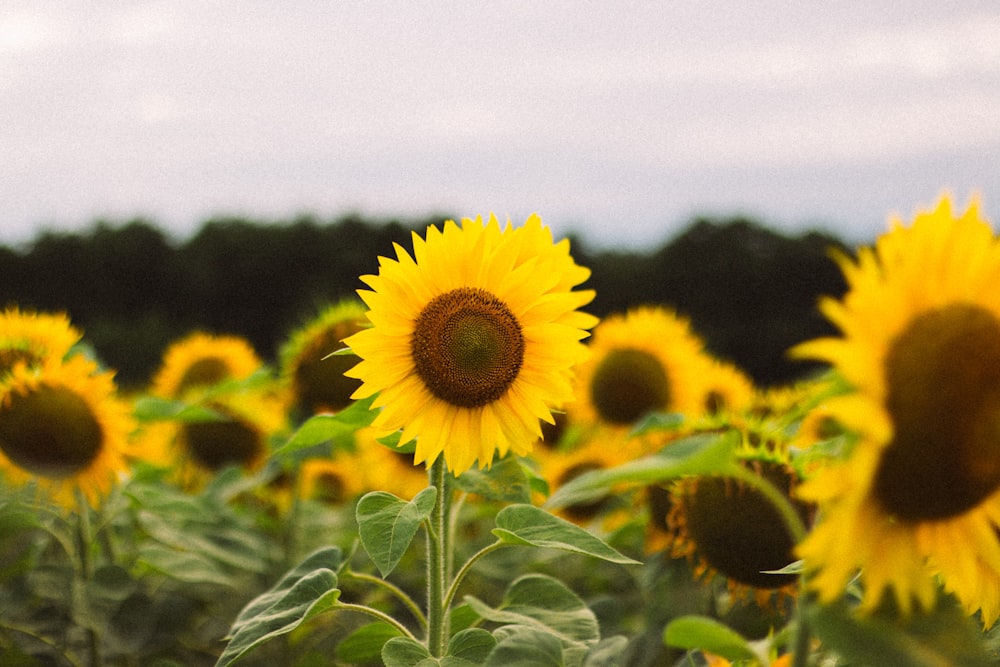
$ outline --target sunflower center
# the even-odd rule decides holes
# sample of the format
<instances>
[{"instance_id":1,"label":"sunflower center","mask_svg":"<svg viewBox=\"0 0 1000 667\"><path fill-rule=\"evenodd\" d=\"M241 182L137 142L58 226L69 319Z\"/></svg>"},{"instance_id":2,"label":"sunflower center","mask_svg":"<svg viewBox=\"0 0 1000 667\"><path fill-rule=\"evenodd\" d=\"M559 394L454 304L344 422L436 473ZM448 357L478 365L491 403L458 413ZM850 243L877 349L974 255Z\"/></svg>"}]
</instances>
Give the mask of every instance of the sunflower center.
<instances>
[{"instance_id":1,"label":"sunflower center","mask_svg":"<svg viewBox=\"0 0 1000 667\"><path fill-rule=\"evenodd\" d=\"M178 383L177 394L179 395L184 391L193 387L202 387L215 385L230 376L230 368L223 359L216 357L204 357L193 362L186 370Z\"/></svg>"},{"instance_id":2,"label":"sunflower center","mask_svg":"<svg viewBox=\"0 0 1000 667\"><path fill-rule=\"evenodd\" d=\"M227 419L220 421L194 422L184 424L180 435L189 453L198 465L211 471L217 471L228 465L250 465L265 448L260 433L251 426L238 419Z\"/></svg>"},{"instance_id":3,"label":"sunflower center","mask_svg":"<svg viewBox=\"0 0 1000 667\"><path fill-rule=\"evenodd\" d=\"M648 412L666 408L670 400L670 389L668 377L661 363L653 354L637 349L624 348L612 350L606 354L595 370L590 387L591 400L601 418L614 424L630 424Z\"/></svg>"},{"instance_id":4,"label":"sunflower center","mask_svg":"<svg viewBox=\"0 0 1000 667\"><path fill-rule=\"evenodd\" d=\"M707 563L727 578L752 587L766 589L778 588L795 580L796 575L772 574L767 572L783 568L796 559L793 553L794 542L779 512L763 494L731 478L717 477L703 477L689 482L690 486L673 511L684 512L683 522L689 539L693 541L697 552ZM773 483L787 495L792 484L791 473L783 466L772 463L753 464L761 476ZM794 502L803 520L808 517L809 508Z\"/></svg>"},{"instance_id":5,"label":"sunflower center","mask_svg":"<svg viewBox=\"0 0 1000 667\"><path fill-rule=\"evenodd\" d=\"M6 405L0 409L0 449L12 462L30 473L52 478L61 478L73 475L90 465L100 452L103 441L103 431L92 410L84 398L68 388L43 386L26 394L13 394Z\"/></svg>"},{"instance_id":6,"label":"sunflower center","mask_svg":"<svg viewBox=\"0 0 1000 667\"><path fill-rule=\"evenodd\" d=\"M964 513L1000 488L1000 321L990 312L974 305L958 304L942 307L919 316L892 343L885 362L887 389L886 406L894 428L894 437L884 452L875 476L874 493L886 510L904 521L942 520Z\"/></svg>"},{"instance_id":7,"label":"sunflower center","mask_svg":"<svg viewBox=\"0 0 1000 667\"><path fill-rule=\"evenodd\" d=\"M518 375L524 356L525 342L519 322L506 304L483 289L462 287L437 296L426 305L417 318L411 340L411 350L417 374L436 397L453 405L465 408L480 407L500 399Z\"/></svg>"},{"instance_id":8,"label":"sunflower center","mask_svg":"<svg viewBox=\"0 0 1000 667\"><path fill-rule=\"evenodd\" d=\"M350 405L353 392L360 386L361 381L343 375L358 362L358 357L351 355L325 356L342 346L341 340L358 330L356 326L336 325L313 341L303 350L300 361L294 371L294 384L296 391L298 405L308 413L312 414L326 410L338 411Z\"/></svg>"}]
</instances>

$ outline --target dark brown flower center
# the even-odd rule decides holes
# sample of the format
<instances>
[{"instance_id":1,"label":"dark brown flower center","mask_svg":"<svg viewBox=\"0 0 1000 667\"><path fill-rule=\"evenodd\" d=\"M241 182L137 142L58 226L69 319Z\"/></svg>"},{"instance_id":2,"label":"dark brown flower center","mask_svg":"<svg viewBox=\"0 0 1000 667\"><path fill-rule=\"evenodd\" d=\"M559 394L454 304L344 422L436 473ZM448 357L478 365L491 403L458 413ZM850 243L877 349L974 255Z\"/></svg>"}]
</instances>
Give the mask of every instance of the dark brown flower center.
<instances>
[{"instance_id":1,"label":"dark brown flower center","mask_svg":"<svg viewBox=\"0 0 1000 667\"><path fill-rule=\"evenodd\" d=\"M101 426L86 400L75 392L66 388L43 385L25 394L13 394L7 404L0 408L0 450L16 465L33 474L54 478L71 476L87 467L98 456L104 440Z\"/></svg>"},{"instance_id":2,"label":"dark brown flower center","mask_svg":"<svg viewBox=\"0 0 1000 667\"><path fill-rule=\"evenodd\" d=\"M347 377L343 373L357 364L358 358L353 355L326 356L343 346L341 340L358 331L359 326L346 322L333 325L306 345L299 355L299 360L293 372L293 383L298 407L309 415L322 411L338 411L350 405L353 392L361 385L360 380Z\"/></svg>"},{"instance_id":3,"label":"dark brown flower center","mask_svg":"<svg viewBox=\"0 0 1000 667\"><path fill-rule=\"evenodd\" d=\"M417 318L411 340L411 351L417 373L431 392L440 399L463 408L481 407L501 398L518 375L523 361L525 343L519 322L506 304L485 290L476 288L462 287L437 296L426 305Z\"/></svg>"},{"instance_id":4,"label":"dark brown flower center","mask_svg":"<svg viewBox=\"0 0 1000 667\"><path fill-rule=\"evenodd\" d=\"M688 538L692 540L700 557L722 575L737 582L757 588L770 589L778 588L795 580L795 574L770 574L766 572L783 568L794 561L794 542L779 512L763 494L731 478L717 477L702 477L690 482L679 503L672 511L683 512L683 522ZM784 466L773 463L754 464L755 470L787 495L793 480L792 473ZM808 509L796 503L803 519L807 519Z\"/></svg>"},{"instance_id":5,"label":"dark brown flower center","mask_svg":"<svg viewBox=\"0 0 1000 667\"><path fill-rule=\"evenodd\" d=\"M1000 488L1000 322L991 312L973 305L953 304L919 315L891 344L885 360L886 405L895 434L882 456L875 477L874 494L887 512L905 521L941 520L964 513Z\"/></svg>"},{"instance_id":6,"label":"dark brown flower center","mask_svg":"<svg viewBox=\"0 0 1000 667\"><path fill-rule=\"evenodd\" d=\"M205 357L196 360L186 369L178 384L176 394L180 395L186 390L195 387L206 387L214 385L230 377L231 371L229 366L224 359L217 357Z\"/></svg>"},{"instance_id":7,"label":"dark brown flower center","mask_svg":"<svg viewBox=\"0 0 1000 667\"><path fill-rule=\"evenodd\" d=\"M638 349L622 348L609 351L600 362L594 372L590 387L591 400L600 417L609 422L617 424L630 424L648 412L667 408L670 400L670 389L668 377L662 363L652 354Z\"/></svg>"},{"instance_id":8,"label":"dark brown flower center","mask_svg":"<svg viewBox=\"0 0 1000 667\"><path fill-rule=\"evenodd\" d=\"M218 421L194 422L184 424L181 430L181 438L193 460L200 466L212 471L217 471L228 465L249 466L264 450L264 436L258 429L238 418L229 418ZM214 405L213 408L224 414L226 411Z\"/></svg>"}]
</instances>

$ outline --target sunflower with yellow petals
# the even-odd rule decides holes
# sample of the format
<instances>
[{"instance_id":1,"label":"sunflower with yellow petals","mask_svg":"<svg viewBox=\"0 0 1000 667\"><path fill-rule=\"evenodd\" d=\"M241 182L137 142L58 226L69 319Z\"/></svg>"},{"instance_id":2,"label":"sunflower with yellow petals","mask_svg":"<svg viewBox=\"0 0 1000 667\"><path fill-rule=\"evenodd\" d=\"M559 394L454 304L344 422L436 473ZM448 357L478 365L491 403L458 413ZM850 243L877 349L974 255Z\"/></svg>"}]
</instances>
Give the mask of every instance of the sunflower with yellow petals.
<instances>
[{"instance_id":1,"label":"sunflower with yellow petals","mask_svg":"<svg viewBox=\"0 0 1000 667\"><path fill-rule=\"evenodd\" d=\"M342 340L366 327L365 308L361 302L354 300L344 300L325 309L314 319L291 334L279 353L282 379L291 392L291 407L306 418L320 412L336 412L348 406L352 402L351 395L361 384L355 379L347 377L343 374L358 362L358 358L352 355L329 355L344 347Z\"/></svg>"},{"instance_id":2,"label":"sunflower with yellow petals","mask_svg":"<svg viewBox=\"0 0 1000 667\"><path fill-rule=\"evenodd\" d=\"M161 366L154 377L150 393L161 398L181 398L189 389L210 387L226 380L244 380L262 367L262 361L249 342L238 336L209 334L202 332L196 332L171 344L164 353Z\"/></svg>"},{"instance_id":3,"label":"sunflower with yellow petals","mask_svg":"<svg viewBox=\"0 0 1000 667\"><path fill-rule=\"evenodd\" d=\"M825 602L837 600L860 568L864 609L871 610L891 591L902 613L933 607L937 574L971 614L979 610L987 627L1000 616L1000 538L1000 290L1000 244L974 201L962 215L954 216L948 196L933 210L919 213L909 227L897 219L872 247L861 249L856 260L839 259L850 289L841 301L826 299L821 310L842 332L842 337L815 340L796 348L797 355L829 362L851 388L847 394L827 401L828 413L857 437L844 461L825 466L801 490L802 497L819 502L823 519L798 549L807 566L809 583Z\"/></svg>"},{"instance_id":4,"label":"sunflower with yellow petals","mask_svg":"<svg viewBox=\"0 0 1000 667\"><path fill-rule=\"evenodd\" d=\"M577 400L567 407L575 421L626 430L645 414L652 412L673 412L691 416L702 415L710 405L710 386L706 381L710 359L701 340L692 330L688 321L665 307L644 306L605 318L594 330L589 346L593 355L579 367Z\"/></svg>"},{"instance_id":5,"label":"sunflower with yellow petals","mask_svg":"<svg viewBox=\"0 0 1000 667\"><path fill-rule=\"evenodd\" d=\"M81 493L92 506L96 506L126 471L127 467L122 453L133 427L128 408L118 397L112 373L100 372L93 361L77 355L62 363L48 363L33 369L24 364L15 364L0 383L0 468L10 482L20 485L34 482L56 502L68 508L78 507L77 491Z\"/></svg>"},{"instance_id":6,"label":"sunflower with yellow petals","mask_svg":"<svg viewBox=\"0 0 1000 667\"><path fill-rule=\"evenodd\" d=\"M587 279L591 271L574 263L567 239L554 244L550 230L533 214L522 227L501 226L493 214L485 224L480 217L428 227L425 239L413 233L413 255L396 244L396 259L380 258L378 274L360 278L372 289L357 291L368 307L367 317L371 326L343 341L362 360L345 374L363 382L352 398L377 396L372 407L381 410L372 425L382 434L402 430L401 443L416 439L415 462L431 464L441 455L447 468L456 476L473 466L488 467L496 454L525 454L541 435L540 420L552 422L551 410L572 398L573 367L588 354L581 341L597 319L578 310L593 299L593 291L572 289Z\"/></svg>"},{"instance_id":7,"label":"sunflower with yellow petals","mask_svg":"<svg viewBox=\"0 0 1000 667\"><path fill-rule=\"evenodd\" d=\"M11 371L19 362L34 368L48 360L61 361L75 344L82 338L82 333L71 324L67 316L61 313L37 313L10 307L0 313L0 378Z\"/></svg>"}]
</instances>

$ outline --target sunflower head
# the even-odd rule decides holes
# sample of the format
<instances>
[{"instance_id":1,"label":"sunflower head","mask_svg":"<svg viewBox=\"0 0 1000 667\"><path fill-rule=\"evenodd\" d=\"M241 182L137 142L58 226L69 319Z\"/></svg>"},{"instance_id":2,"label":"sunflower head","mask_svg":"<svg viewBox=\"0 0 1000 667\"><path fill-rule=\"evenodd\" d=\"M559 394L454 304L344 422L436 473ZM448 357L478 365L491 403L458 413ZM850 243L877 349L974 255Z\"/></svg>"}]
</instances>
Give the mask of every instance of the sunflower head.
<instances>
[{"instance_id":1,"label":"sunflower head","mask_svg":"<svg viewBox=\"0 0 1000 667\"><path fill-rule=\"evenodd\" d=\"M126 406L118 399L112 375L98 370L93 362L77 355L60 364L47 364L33 371L23 364L16 365L0 385L0 465L13 483L33 482L50 493L56 501L68 507L75 507L77 489L93 505L108 493L116 480L126 469L122 453L133 426Z\"/></svg>"},{"instance_id":2,"label":"sunflower head","mask_svg":"<svg viewBox=\"0 0 1000 667\"><path fill-rule=\"evenodd\" d=\"M291 392L292 409L307 417L323 411L338 411L351 404L351 396L360 386L360 381L345 376L344 372L356 364L358 360L354 355L329 355L344 347L342 340L364 328L366 322L364 306L360 302L353 300L346 300L325 309L312 321L292 333L280 352L281 373Z\"/></svg>"},{"instance_id":3,"label":"sunflower head","mask_svg":"<svg viewBox=\"0 0 1000 667\"><path fill-rule=\"evenodd\" d=\"M39 313L24 311L14 307L9 307L0 313L0 379L12 372L15 366L22 364L31 368L36 368L47 361L61 362L71 349L82 337L82 333L71 325L67 315L58 313Z\"/></svg>"},{"instance_id":4,"label":"sunflower head","mask_svg":"<svg viewBox=\"0 0 1000 667\"><path fill-rule=\"evenodd\" d=\"M445 222L442 229L430 225L424 239L413 233L413 256L397 244L396 259L380 258L379 274L361 277L371 289L358 291L368 307L369 326L344 341L362 361L345 374L362 382L354 399L378 394L373 407L380 409L373 426L384 434L402 429L401 443L416 440L415 461L430 463L443 454L447 467L456 475L474 465L489 466L495 454L525 453L541 435L539 420L552 422L551 410L571 399L573 366L587 354L581 341L597 320L577 310L593 298L593 292L572 290L589 276L589 271L573 262L567 240L554 244L550 232L534 214L520 227L503 227L492 214L485 224L481 218Z\"/></svg>"},{"instance_id":5,"label":"sunflower head","mask_svg":"<svg viewBox=\"0 0 1000 667\"><path fill-rule=\"evenodd\" d=\"M813 341L798 348L797 354L828 362L848 385L848 393L825 402L826 416L857 436L844 461L825 466L803 489L803 495L821 502L824 518L799 550L816 575L810 579L825 600L835 599L859 567L863 572L865 608L874 608L888 590L894 591L899 608L905 613L917 602L926 609L934 603L936 573L970 610L980 609L991 624L1000 613L990 589L1000 587L1000 543L997 523L1000 516L1000 299L996 287L1000 272L1000 245L975 203L956 217L946 196L934 210L918 214L910 226L897 219L873 247L860 249L856 260L840 259L850 289L841 301L825 300L822 311L842 330L842 337ZM967 572L978 572L974 586Z\"/></svg>"},{"instance_id":6,"label":"sunflower head","mask_svg":"<svg viewBox=\"0 0 1000 667\"><path fill-rule=\"evenodd\" d=\"M210 387L223 381L245 379L262 367L262 362L253 348L245 339L236 336L218 335L196 332L170 345L164 353L162 365L153 379L151 393L156 396L167 398L181 398L190 391Z\"/></svg>"}]
</instances>

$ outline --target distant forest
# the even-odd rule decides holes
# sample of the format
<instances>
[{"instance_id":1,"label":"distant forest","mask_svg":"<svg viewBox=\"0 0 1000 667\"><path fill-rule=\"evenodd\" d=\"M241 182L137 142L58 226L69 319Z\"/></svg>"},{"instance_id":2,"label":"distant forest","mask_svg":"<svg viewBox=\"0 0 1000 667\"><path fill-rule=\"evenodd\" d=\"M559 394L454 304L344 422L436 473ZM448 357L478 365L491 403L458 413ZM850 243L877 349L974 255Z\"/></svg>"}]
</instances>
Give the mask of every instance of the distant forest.
<instances>
[{"instance_id":1,"label":"distant forest","mask_svg":"<svg viewBox=\"0 0 1000 667\"><path fill-rule=\"evenodd\" d=\"M394 256L393 241L410 248L410 232L444 220L440 217L405 222L345 216L327 222L305 216L290 221L208 220L184 242L174 242L155 223L140 219L118 224L99 221L82 233L43 232L22 248L0 247L0 304L46 311L66 311L105 365L117 370L122 387L141 389L158 366L167 344L194 330L245 336L270 363L289 333L315 316L323 306L355 293L360 275L377 272L377 256ZM841 296L846 288L839 269L828 254L833 247L849 250L835 237L815 231L793 236L779 234L758 221L738 218L696 219L668 242L644 252L590 248L582 239L570 237L575 260L593 271L585 286L596 290L598 296L586 310L601 317L642 304L666 304L688 318L714 354L739 365L762 387L792 381L815 367L788 359L785 351L798 342L834 332L815 307L821 295Z\"/></svg>"}]
</instances>

